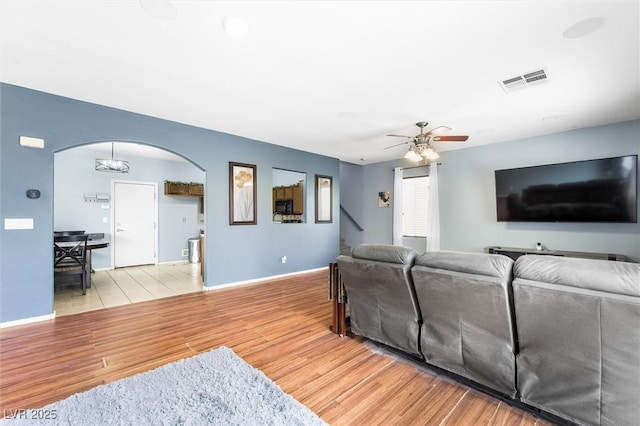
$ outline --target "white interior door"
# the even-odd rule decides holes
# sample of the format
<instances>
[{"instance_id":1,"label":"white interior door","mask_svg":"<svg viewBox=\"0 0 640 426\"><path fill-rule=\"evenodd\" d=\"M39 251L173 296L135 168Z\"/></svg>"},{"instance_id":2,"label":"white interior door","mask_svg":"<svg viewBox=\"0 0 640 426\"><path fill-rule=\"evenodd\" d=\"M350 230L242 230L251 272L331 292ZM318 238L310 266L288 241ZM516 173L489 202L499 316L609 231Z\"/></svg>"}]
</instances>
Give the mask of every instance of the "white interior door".
<instances>
[{"instance_id":1,"label":"white interior door","mask_svg":"<svg viewBox=\"0 0 640 426\"><path fill-rule=\"evenodd\" d=\"M122 182L114 181L112 195L113 219L114 231L112 236L114 268L139 265L156 264L156 242L157 238L156 223L156 214L157 210L156 203L157 184L153 183L133 182Z\"/></svg>"}]
</instances>

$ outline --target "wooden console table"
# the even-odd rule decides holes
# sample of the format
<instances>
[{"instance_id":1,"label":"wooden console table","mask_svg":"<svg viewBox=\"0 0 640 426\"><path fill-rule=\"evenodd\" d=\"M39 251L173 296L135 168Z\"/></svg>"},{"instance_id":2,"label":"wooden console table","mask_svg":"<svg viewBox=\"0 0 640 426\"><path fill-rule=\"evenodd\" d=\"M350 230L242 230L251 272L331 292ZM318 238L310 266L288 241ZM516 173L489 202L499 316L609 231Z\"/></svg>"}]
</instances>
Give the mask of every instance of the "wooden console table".
<instances>
[{"instance_id":1,"label":"wooden console table","mask_svg":"<svg viewBox=\"0 0 640 426\"><path fill-rule=\"evenodd\" d=\"M492 246L485 248L485 253L494 254L500 254L505 255L515 260L520 256L527 254L534 254L559 256L594 259L617 261L626 261L625 255L605 253L582 252L553 250L537 250L534 248L529 249L527 248L518 248L506 247Z\"/></svg>"},{"instance_id":2,"label":"wooden console table","mask_svg":"<svg viewBox=\"0 0 640 426\"><path fill-rule=\"evenodd\" d=\"M347 296L339 270L338 264L335 262L329 263L329 299L333 301L332 306L333 309L332 322L330 329L341 337L347 335L347 311L346 307L347 301Z\"/></svg>"}]
</instances>

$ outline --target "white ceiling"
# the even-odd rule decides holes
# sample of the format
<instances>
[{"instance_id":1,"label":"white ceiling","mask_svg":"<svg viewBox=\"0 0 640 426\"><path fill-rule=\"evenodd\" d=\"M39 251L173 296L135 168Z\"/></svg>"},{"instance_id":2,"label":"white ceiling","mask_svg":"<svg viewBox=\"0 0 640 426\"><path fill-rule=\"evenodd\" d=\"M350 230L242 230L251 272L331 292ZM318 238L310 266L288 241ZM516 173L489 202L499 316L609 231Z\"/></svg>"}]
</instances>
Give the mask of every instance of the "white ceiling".
<instances>
[{"instance_id":1,"label":"white ceiling","mask_svg":"<svg viewBox=\"0 0 640 426\"><path fill-rule=\"evenodd\" d=\"M640 118L640 10L638 1L256 1L22 1L0 0L0 78L3 82L290 147L362 164L401 158L408 147L383 148L403 140L384 136L389 133L418 134L417 120L450 127L453 133L470 135L466 143L436 143L439 150L474 146ZM506 94L497 81L541 68L547 69L549 79L545 83ZM234 37L224 31L222 21L228 15L243 18L249 27L244 36ZM595 31L576 37L590 29Z\"/></svg>"}]
</instances>

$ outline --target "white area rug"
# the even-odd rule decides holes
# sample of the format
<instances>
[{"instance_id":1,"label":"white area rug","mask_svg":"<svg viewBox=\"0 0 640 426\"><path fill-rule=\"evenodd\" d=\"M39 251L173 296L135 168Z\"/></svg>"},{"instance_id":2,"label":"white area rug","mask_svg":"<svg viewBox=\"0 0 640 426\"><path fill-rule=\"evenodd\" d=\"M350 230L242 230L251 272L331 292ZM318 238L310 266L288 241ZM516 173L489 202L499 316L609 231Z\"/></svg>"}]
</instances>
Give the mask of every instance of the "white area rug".
<instances>
[{"instance_id":1,"label":"white area rug","mask_svg":"<svg viewBox=\"0 0 640 426\"><path fill-rule=\"evenodd\" d=\"M259 370L251 366L227 347L221 347L212 351L166 365L153 370L91 389L39 409L11 411L5 411L2 425L56 424L65 425L268 425L326 425L317 415L285 392Z\"/></svg>"}]
</instances>

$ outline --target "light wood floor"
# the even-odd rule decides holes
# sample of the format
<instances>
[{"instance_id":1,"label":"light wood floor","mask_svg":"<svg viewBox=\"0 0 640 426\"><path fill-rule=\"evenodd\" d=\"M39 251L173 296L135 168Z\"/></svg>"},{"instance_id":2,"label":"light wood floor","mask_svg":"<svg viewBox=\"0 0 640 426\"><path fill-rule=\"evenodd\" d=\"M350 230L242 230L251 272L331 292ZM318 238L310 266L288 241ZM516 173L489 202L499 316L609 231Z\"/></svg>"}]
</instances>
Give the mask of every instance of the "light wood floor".
<instances>
[{"instance_id":1,"label":"light wood floor","mask_svg":"<svg viewBox=\"0 0 640 426\"><path fill-rule=\"evenodd\" d=\"M87 290L86 295L82 295L80 280L76 277L57 279L54 294L54 308L57 316L66 315L145 301L194 292L203 291L203 283L199 273L200 263L175 262L171 263L97 271L92 276L92 287Z\"/></svg>"},{"instance_id":2,"label":"light wood floor","mask_svg":"<svg viewBox=\"0 0 640 426\"><path fill-rule=\"evenodd\" d=\"M63 316L50 321L0 329L0 410L36 408L90 388L144 371L221 346L229 347L332 425L549 425L525 412L434 373L411 360L385 355L361 338L340 337L330 332L331 304L327 299L327 272L321 271L240 287L188 294Z\"/></svg>"}]
</instances>

